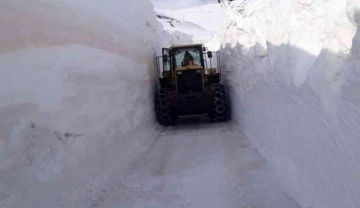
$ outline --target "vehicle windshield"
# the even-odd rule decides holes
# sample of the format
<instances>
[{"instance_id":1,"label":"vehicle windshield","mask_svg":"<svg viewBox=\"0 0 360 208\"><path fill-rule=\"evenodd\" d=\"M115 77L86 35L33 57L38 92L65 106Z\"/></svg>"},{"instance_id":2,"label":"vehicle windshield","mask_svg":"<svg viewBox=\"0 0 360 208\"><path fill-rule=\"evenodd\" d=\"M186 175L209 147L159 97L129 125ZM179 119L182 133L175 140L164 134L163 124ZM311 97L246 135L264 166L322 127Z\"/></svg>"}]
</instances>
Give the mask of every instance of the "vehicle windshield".
<instances>
[{"instance_id":1,"label":"vehicle windshield","mask_svg":"<svg viewBox=\"0 0 360 208\"><path fill-rule=\"evenodd\" d=\"M175 58L175 67L185 66L190 65L201 65L201 61L200 54L201 56L199 49L195 48L183 48L185 49L180 49L176 50L174 54Z\"/></svg>"}]
</instances>

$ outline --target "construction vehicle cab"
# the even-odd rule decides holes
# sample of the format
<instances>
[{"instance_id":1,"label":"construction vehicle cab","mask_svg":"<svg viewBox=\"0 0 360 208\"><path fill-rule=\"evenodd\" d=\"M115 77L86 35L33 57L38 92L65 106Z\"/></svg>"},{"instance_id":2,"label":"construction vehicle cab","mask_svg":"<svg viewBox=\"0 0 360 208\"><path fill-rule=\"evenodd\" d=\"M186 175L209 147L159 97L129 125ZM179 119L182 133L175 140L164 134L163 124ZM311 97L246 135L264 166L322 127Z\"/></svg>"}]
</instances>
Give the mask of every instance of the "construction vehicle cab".
<instances>
[{"instance_id":1,"label":"construction vehicle cab","mask_svg":"<svg viewBox=\"0 0 360 208\"><path fill-rule=\"evenodd\" d=\"M214 52L208 51L204 45L200 44L174 46L162 49L162 56L156 57L157 71L158 79L155 100L155 108L156 118L159 123L166 126L174 124L177 117L182 115L203 114L208 114L213 121L224 121L227 119L226 110L226 98L224 86L220 82L221 71L220 68L220 56L218 52Z\"/></svg>"}]
</instances>

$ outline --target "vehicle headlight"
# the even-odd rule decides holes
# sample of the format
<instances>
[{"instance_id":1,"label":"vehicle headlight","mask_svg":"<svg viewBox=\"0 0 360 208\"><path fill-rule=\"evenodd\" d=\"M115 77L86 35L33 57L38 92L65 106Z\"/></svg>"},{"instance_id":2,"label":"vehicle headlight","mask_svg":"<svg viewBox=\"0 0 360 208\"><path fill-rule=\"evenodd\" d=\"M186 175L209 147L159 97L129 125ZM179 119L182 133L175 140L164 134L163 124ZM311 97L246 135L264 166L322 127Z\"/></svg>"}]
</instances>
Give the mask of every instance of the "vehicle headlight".
<instances>
[{"instance_id":1,"label":"vehicle headlight","mask_svg":"<svg viewBox=\"0 0 360 208\"><path fill-rule=\"evenodd\" d=\"M177 75L181 75L182 73L183 72L179 71L178 70Z\"/></svg>"}]
</instances>

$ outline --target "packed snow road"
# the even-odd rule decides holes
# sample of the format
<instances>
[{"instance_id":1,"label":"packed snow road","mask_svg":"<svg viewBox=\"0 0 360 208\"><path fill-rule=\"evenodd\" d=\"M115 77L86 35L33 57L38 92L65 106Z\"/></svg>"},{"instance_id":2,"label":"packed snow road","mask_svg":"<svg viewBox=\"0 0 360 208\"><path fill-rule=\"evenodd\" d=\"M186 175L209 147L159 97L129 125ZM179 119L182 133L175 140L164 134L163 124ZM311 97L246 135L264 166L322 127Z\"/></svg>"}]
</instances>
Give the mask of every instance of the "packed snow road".
<instances>
[{"instance_id":1,"label":"packed snow road","mask_svg":"<svg viewBox=\"0 0 360 208\"><path fill-rule=\"evenodd\" d=\"M193 208L297 208L301 207L278 187L280 178L275 177L265 161L239 132L236 125L230 122L224 123L210 123L206 117L199 118L188 118L179 120L179 125L167 128L159 127L160 134L125 168L114 167L105 171L101 174L62 196L58 202L46 207L111 208L178 208L182 207ZM136 133L127 135L131 138L136 137ZM120 161L125 158L116 158ZM156 135L147 135L151 137Z\"/></svg>"},{"instance_id":2,"label":"packed snow road","mask_svg":"<svg viewBox=\"0 0 360 208\"><path fill-rule=\"evenodd\" d=\"M181 125L169 128L164 128L162 134L139 159L122 183L126 200L120 201L121 207L145 207L149 208L172 207L201 207L212 208L241 207L294 208L299 206L278 188L276 179L271 176L271 172L265 162L249 144L244 137L240 135L233 124L229 123L216 124L212 123L207 123L197 119L183 119ZM115 202L110 207L119 207L119 203Z\"/></svg>"}]
</instances>

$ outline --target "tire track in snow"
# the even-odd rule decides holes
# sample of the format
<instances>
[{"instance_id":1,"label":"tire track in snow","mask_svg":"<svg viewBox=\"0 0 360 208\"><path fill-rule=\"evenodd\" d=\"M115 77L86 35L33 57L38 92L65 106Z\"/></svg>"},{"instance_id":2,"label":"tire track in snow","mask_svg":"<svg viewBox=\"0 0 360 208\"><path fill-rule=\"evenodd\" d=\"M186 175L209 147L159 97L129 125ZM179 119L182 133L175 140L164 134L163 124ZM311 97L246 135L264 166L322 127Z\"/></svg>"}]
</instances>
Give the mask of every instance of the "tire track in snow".
<instances>
[{"instance_id":1,"label":"tire track in snow","mask_svg":"<svg viewBox=\"0 0 360 208\"><path fill-rule=\"evenodd\" d=\"M216 124L212 123L201 123L196 119L189 119L177 126L166 129L155 145L143 156L143 160L137 164L133 171L125 181L126 187L137 187L137 192L128 191L134 193L129 195L127 207L205 207L209 208L216 207L265 207L288 208L300 207L278 188L276 181L266 163L250 145L244 137L240 135L233 124L229 123Z\"/></svg>"},{"instance_id":2,"label":"tire track in snow","mask_svg":"<svg viewBox=\"0 0 360 208\"><path fill-rule=\"evenodd\" d=\"M277 187L277 181L271 172L266 163L250 145L243 135L239 134L235 125L231 123L222 123L218 124L205 122L201 119L180 119L180 125L173 127L160 129L161 135L150 144L137 159L130 166L127 170L121 170L115 169L105 172L101 177L97 177L86 185L73 190L64 195L56 207L73 207L140 208L144 207L151 208L203 207L212 208L225 207L223 208L237 207L298 208L299 206Z\"/></svg>"}]
</instances>

